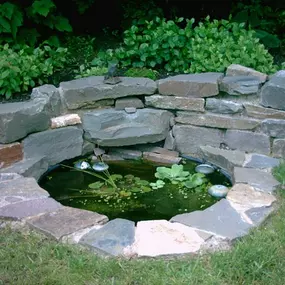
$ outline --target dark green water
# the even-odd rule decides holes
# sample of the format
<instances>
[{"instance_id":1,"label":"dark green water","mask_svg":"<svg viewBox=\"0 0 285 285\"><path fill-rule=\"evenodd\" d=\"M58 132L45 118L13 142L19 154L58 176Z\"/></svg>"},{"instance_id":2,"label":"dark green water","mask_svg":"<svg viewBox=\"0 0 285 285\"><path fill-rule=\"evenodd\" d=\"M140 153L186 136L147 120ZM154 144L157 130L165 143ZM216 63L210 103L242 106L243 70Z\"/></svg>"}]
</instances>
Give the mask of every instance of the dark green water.
<instances>
[{"instance_id":1,"label":"dark green water","mask_svg":"<svg viewBox=\"0 0 285 285\"><path fill-rule=\"evenodd\" d=\"M48 191L52 197L67 206L94 211L106 215L111 219L118 218L125 218L136 222L141 220L164 219L168 220L175 215L196 210L202 210L214 204L218 200L208 195L207 190L211 185L220 184L230 186L230 181L223 175L217 171L207 176L209 181L206 188L199 193L193 193L190 191L183 191L179 190L177 185L167 184L165 187L145 193L134 193L129 197L98 197L85 198L75 189L87 189L89 184L99 180L91 175L61 167L59 167L47 174L40 182L40 186ZM110 174L117 174L126 175L131 174L142 179L152 182L156 181L154 174L158 165L154 164L137 161L121 161L117 162L108 163ZM190 173L195 173L195 169L196 163L188 161L184 166L184 170L190 171ZM74 165L70 161L69 165Z\"/></svg>"}]
</instances>

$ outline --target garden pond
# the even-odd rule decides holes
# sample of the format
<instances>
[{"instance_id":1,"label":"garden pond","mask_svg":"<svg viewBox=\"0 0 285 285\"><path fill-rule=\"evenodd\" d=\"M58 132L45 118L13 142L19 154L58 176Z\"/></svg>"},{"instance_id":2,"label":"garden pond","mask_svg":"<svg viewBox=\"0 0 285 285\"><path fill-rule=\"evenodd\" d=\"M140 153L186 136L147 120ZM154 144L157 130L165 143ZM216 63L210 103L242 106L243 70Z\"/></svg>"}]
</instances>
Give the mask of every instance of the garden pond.
<instances>
[{"instance_id":1,"label":"garden pond","mask_svg":"<svg viewBox=\"0 0 285 285\"><path fill-rule=\"evenodd\" d=\"M213 173L207 174L196 173L195 169L198 163L188 160L183 160L182 164L169 166L165 166L139 160L129 160L109 162L108 163L100 162L93 164L87 159L83 159L79 161L69 161L55 167L40 179L39 183L41 187L48 191L52 197L64 205L77 208L93 211L107 215L109 219L120 218L128 219L135 222L145 220L164 219L168 220L175 215L196 210L203 210L219 200L208 194L209 188L213 185L223 185L229 187L231 184L230 180L217 169Z\"/></svg>"}]
</instances>

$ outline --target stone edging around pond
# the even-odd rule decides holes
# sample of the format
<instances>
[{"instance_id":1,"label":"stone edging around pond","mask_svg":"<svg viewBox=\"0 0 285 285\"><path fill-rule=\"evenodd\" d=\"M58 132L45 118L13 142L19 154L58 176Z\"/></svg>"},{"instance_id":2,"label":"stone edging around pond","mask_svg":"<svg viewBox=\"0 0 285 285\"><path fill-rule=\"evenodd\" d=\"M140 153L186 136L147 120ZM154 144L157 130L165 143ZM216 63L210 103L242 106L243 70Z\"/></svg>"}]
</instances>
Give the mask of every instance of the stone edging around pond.
<instances>
[{"instance_id":1,"label":"stone edging around pond","mask_svg":"<svg viewBox=\"0 0 285 285\"><path fill-rule=\"evenodd\" d=\"M100 254L115 256L136 257L151 257L196 254L208 251L229 249L233 242L246 234L253 228L261 224L268 215L273 211L276 200L273 194L274 190L278 183L271 174L270 169L278 164L278 159L256 154L249 156L241 152L204 147L203 152L209 156L207 161L232 168L232 179L235 183L225 198L205 210L182 214L175 216L169 221L164 220L142 221L135 226L134 222L123 219L117 219L109 221L107 217L93 212L63 206L50 197L46 191L39 187L36 180L30 177L24 177L16 173L0 173L0 216L3 226L11 222L32 228L59 241L85 246Z\"/></svg>"}]
</instances>

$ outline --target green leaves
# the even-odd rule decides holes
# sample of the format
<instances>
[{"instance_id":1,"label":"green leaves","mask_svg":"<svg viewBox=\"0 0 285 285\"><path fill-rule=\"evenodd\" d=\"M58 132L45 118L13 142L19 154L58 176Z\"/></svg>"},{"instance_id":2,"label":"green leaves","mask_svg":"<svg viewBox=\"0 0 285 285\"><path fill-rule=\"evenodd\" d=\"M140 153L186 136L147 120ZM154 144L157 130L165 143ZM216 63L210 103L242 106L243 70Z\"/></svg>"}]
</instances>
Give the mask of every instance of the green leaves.
<instances>
[{"instance_id":1,"label":"green leaves","mask_svg":"<svg viewBox=\"0 0 285 285\"><path fill-rule=\"evenodd\" d=\"M33 2L32 6L32 10L33 14L40 14L42 16L47 17L51 10L56 7L52 0L37 0Z\"/></svg>"},{"instance_id":2,"label":"green leaves","mask_svg":"<svg viewBox=\"0 0 285 285\"><path fill-rule=\"evenodd\" d=\"M171 183L176 184L176 182L181 181L183 181L187 179L186 177L189 176L189 172L183 170L183 165L181 165L175 164L170 167L172 168L162 167L157 167L155 175L156 178L163 180L169 180Z\"/></svg>"}]
</instances>

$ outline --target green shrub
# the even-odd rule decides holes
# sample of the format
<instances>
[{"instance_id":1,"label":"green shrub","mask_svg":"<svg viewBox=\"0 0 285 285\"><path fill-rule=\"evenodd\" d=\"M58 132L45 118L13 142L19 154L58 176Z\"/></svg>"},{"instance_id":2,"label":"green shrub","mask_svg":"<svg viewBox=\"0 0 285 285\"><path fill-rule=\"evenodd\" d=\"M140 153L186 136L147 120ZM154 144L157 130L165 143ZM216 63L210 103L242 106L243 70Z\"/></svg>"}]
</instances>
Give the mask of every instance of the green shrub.
<instances>
[{"instance_id":1,"label":"green shrub","mask_svg":"<svg viewBox=\"0 0 285 285\"><path fill-rule=\"evenodd\" d=\"M108 71L109 70L105 67L89 67L85 65L81 65L79 70L76 73L78 74L74 77L76 78L80 78L92 76L100 76L105 75Z\"/></svg>"},{"instance_id":2,"label":"green shrub","mask_svg":"<svg viewBox=\"0 0 285 285\"><path fill-rule=\"evenodd\" d=\"M276 68L273 64L273 58L255 35L254 31L245 29L243 24L234 23L226 20L214 20L212 22L208 16L204 22L200 22L194 29L193 27L194 19L184 21L183 17L175 20L175 21L157 18L153 21L146 21L144 30L134 25L129 29L124 32L124 42L119 48L107 50L105 54L98 54L98 57L92 62L103 64L114 58L119 61L119 65L123 67L152 68L157 68L164 69L169 72L180 72L191 73L211 71L224 71L227 66L233 63L239 64L254 68L259 71L269 73L275 72Z\"/></svg>"},{"instance_id":3,"label":"green shrub","mask_svg":"<svg viewBox=\"0 0 285 285\"><path fill-rule=\"evenodd\" d=\"M283 185L285 185L285 160L281 160L279 165L273 168L273 174L276 179Z\"/></svg>"},{"instance_id":4,"label":"green shrub","mask_svg":"<svg viewBox=\"0 0 285 285\"><path fill-rule=\"evenodd\" d=\"M67 49L62 48L52 49L51 47L46 45L35 49L25 46L18 50L11 49L8 44L0 47L0 95L6 96L6 98L10 98L13 93L24 92L38 85L48 82L49 77L56 71L60 70L62 68L65 61Z\"/></svg>"},{"instance_id":5,"label":"green shrub","mask_svg":"<svg viewBox=\"0 0 285 285\"><path fill-rule=\"evenodd\" d=\"M125 72L125 76L130 77L142 77L149 78L153 80L156 80L158 75L158 72L154 70L146 68L130 68Z\"/></svg>"}]
</instances>

